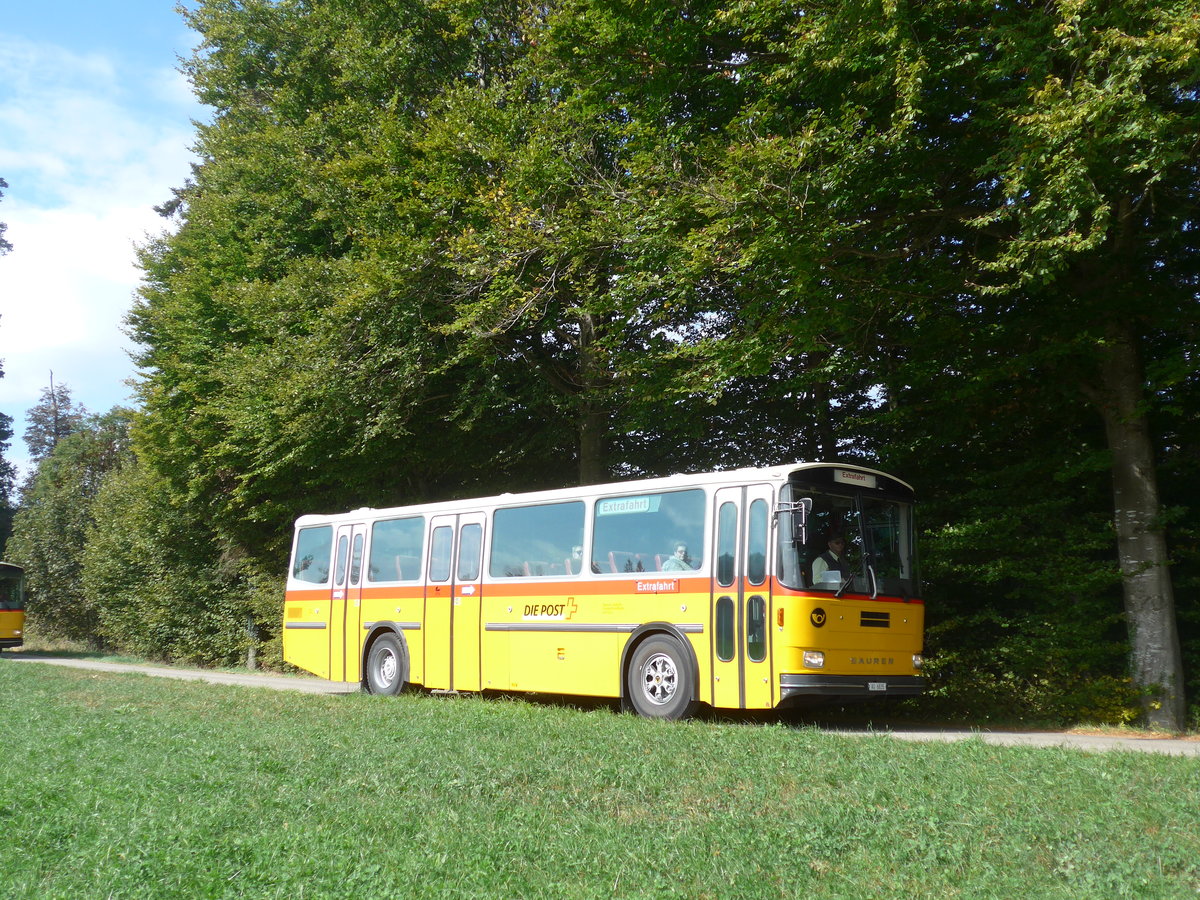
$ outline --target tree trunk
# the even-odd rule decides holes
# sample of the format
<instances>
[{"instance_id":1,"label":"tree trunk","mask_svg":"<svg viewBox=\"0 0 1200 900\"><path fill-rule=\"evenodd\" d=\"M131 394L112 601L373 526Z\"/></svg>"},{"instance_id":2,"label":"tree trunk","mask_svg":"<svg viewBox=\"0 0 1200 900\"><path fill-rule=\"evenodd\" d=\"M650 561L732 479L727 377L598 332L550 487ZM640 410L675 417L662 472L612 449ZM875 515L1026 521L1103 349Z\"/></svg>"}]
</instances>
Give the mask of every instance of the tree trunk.
<instances>
[{"instance_id":1,"label":"tree trunk","mask_svg":"<svg viewBox=\"0 0 1200 900\"><path fill-rule=\"evenodd\" d=\"M584 485L601 483L608 480L605 448L607 427L607 415L602 411L598 411L589 406L581 415L578 428L579 442L579 472L580 484Z\"/></svg>"},{"instance_id":2,"label":"tree trunk","mask_svg":"<svg viewBox=\"0 0 1200 900\"><path fill-rule=\"evenodd\" d=\"M1185 713L1182 663L1165 535L1160 519L1160 510L1153 449L1143 405L1143 377L1133 329L1126 323L1110 326L1101 359L1098 389L1090 392L1103 418L1112 459L1115 522L1131 653L1131 672L1134 685L1141 693L1145 717L1149 725L1171 731L1181 730Z\"/></svg>"},{"instance_id":3,"label":"tree trunk","mask_svg":"<svg viewBox=\"0 0 1200 900\"><path fill-rule=\"evenodd\" d=\"M606 450L608 423L607 409L601 403L606 394L604 388L612 376L606 365L607 361L596 345L598 327L594 316L581 311L579 319L579 361L580 405L578 425L579 478L582 485L601 483L608 480Z\"/></svg>"},{"instance_id":4,"label":"tree trunk","mask_svg":"<svg viewBox=\"0 0 1200 900\"><path fill-rule=\"evenodd\" d=\"M257 661L257 653L259 642L259 629L257 624L252 616L247 615L246 620L246 626L248 639L246 668L250 670L257 670L258 666Z\"/></svg>"},{"instance_id":5,"label":"tree trunk","mask_svg":"<svg viewBox=\"0 0 1200 900\"><path fill-rule=\"evenodd\" d=\"M814 461L834 461L839 458L830 397L830 392L827 384L819 383L813 387L813 393L817 440L817 447L815 455L809 458Z\"/></svg>"}]
</instances>

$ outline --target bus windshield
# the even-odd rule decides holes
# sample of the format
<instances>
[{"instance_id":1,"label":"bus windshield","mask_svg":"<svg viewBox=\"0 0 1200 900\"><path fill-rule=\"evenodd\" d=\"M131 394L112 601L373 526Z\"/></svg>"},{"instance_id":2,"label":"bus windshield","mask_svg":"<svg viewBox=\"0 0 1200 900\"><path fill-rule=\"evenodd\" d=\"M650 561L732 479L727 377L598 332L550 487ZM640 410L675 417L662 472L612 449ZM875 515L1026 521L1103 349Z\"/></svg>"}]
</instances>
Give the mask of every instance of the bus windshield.
<instances>
[{"instance_id":1,"label":"bus windshield","mask_svg":"<svg viewBox=\"0 0 1200 900\"><path fill-rule=\"evenodd\" d=\"M792 481L783 490L784 509L804 498L812 502L802 543L789 521L792 512L784 512L779 531L780 572L783 583L790 587L843 593L913 597L918 595L911 502L848 486L844 488Z\"/></svg>"}]
</instances>

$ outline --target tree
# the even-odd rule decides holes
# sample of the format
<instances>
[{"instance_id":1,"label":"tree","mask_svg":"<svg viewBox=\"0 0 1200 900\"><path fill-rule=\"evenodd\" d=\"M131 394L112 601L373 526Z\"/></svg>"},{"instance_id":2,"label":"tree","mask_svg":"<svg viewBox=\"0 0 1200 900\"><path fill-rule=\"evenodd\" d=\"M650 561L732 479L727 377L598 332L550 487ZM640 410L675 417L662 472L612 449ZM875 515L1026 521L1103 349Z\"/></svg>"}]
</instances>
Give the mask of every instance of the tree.
<instances>
[{"instance_id":1,"label":"tree","mask_svg":"<svg viewBox=\"0 0 1200 900\"><path fill-rule=\"evenodd\" d=\"M12 251L12 244L4 237L7 230L7 224L0 221L0 257ZM3 199L3 190L8 188L7 182L2 178L0 178L0 199Z\"/></svg>"},{"instance_id":2,"label":"tree","mask_svg":"<svg viewBox=\"0 0 1200 900\"><path fill-rule=\"evenodd\" d=\"M11 532L13 510L11 506L11 497L16 477L16 470L14 465L4 458L13 435L12 418L5 414L0 414L0 557L2 557L7 540ZM13 250L11 243L5 239L6 224L0 221L0 257ZM3 198L3 190L8 188L7 182L0 177L0 198ZM0 367L0 377L3 377L3 371Z\"/></svg>"},{"instance_id":3,"label":"tree","mask_svg":"<svg viewBox=\"0 0 1200 900\"><path fill-rule=\"evenodd\" d=\"M607 98L553 72L574 36L554 33L539 12L503 4L233 4L214 1L189 16L205 43L188 68L200 94L218 113L200 134L204 160L170 209L183 217L178 231L144 250L147 287L130 320L143 351L145 419L138 432L144 457L187 496L212 498L218 520L238 528L243 515L278 524L297 511L288 495L298 477L312 489L308 502L322 502L321 468L343 504L468 491L467 471L487 471L486 490L600 480L614 470L605 448L657 433L695 429L683 412L698 385L670 384L654 361L676 356L685 342L717 329L718 317L659 294L659 284L638 275L655 252L639 234L640 171L655 148ZM649 86L664 119L677 114L672 78L662 71ZM533 59L529 49L549 43L557 49ZM700 131L717 120L688 113ZM690 40L676 55L706 54ZM671 396L659 397L640 385L663 386ZM452 468L439 450L456 446Z\"/></svg>"},{"instance_id":4,"label":"tree","mask_svg":"<svg viewBox=\"0 0 1200 900\"><path fill-rule=\"evenodd\" d=\"M23 436L32 460L36 463L46 458L62 439L82 428L88 416L87 408L72 401L70 389L65 383L55 384L51 373L50 385L42 390L39 403L26 412L26 420L28 424Z\"/></svg>"},{"instance_id":5,"label":"tree","mask_svg":"<svg viewBox=\"0 0 1200 900\"><path fill-rule=\"evenodd\" d=\"M14 511L12 504L12 495L16 479L16 466L4 458L9 448L13 434L11 417L0 413L0 559L5 557L7 540L11 534ZM4 377L1 369L0 371L0 377Z\"/></svg>"},{"instance_id":6,"label":"tree","mask_svg":"<svg viewBox=\"0 0 1200 900\"><path fill-rule=\"evenodd\" d=\"M714 265L766 294L785 314L771 316L751 298L742 298L757 339L810 347L832 342L851 349L880 382L882 399L902 406L915 386L965 377L965 385L939 393L984 415L1031 373L1051 386L1027 395L1060 411L1089 404L1104 423L1133 674L1151 724L1178 729L1183 720L1183 677L1148 411L1157 396L1145 390L1144 345L1163 337L1177 360L1197 325L1195 288L1197 173L1192 137L1200 124L1195 87L1200 61L1193 4L1136 2L1101 8L1058 3L1047 9L988 3L884 4L809 4L801 17L785 2L737 5L728 16L744 29L741 77L753 83L735 134L710 163L721 179L706 182Z\"/></svg>"},{"instance_id":7,"label":"tree","mask_svg":"<svg viewBox=\"0 0 1200 900\"><path fill-rule=\"evenodd\" d=\"M481 59L470 18L453 3L438 7L344 3L320 5L209 3L190 17L206 41L190 70L201 96L219 110L213 124L202 129L203 162L177 200L180 228L144 250L147 286L129 321L143 351L145 416L137 430L142 456L186 499L204 498L221 528L257 554L267 533L276 552L288 519L315 504L376 504L417 498L530 484L560 485L573 466L572 420L555 409L537 372L520 355L466 356L452 328L457 277L448 262L443 219L462 221L453 192L430 193L420 140L427 123L440 117L439 94L500 63Z\"/></svg>"},{"instance_id":8,"label":"tree","mask_svg":"<svg viewBox=\"0 0 1200 900\"><path fill-rule=\"evenodd\" d=\"M12 561L25 567L30 598L30 619L44 633L102 645L99 608L84 592L82 577L87 537L94 520L94 503L105 478L129 458L129 410L115 409L106 414L89 418L79 429L61 439L41 461L25 488L8 549Z\"/></svg>"}]
</instances>

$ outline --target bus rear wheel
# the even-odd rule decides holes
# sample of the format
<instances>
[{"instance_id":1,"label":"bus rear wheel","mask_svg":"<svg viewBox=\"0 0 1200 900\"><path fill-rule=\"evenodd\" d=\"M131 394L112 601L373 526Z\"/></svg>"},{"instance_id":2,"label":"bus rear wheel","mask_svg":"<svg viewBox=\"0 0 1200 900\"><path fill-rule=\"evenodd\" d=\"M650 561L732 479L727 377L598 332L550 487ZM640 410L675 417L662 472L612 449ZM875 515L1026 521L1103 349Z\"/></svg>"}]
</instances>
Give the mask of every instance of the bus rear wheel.
<instances>
[{"instance_id":1,"label":"bus rear wheel","mask_svg":"<svg viewBox=\"0 0 1200 900\"><path fill-rule=\"evenodd\" d=\"M688 717L695 709L693 677L684 648L672 637L662 635L649 638L637 646L631 659L627 675L627 697L634 710L643 717L676 720Z\"/></svg>"},{"instance_id":2,"label":"bus rear wheel","mask_svg":"<svg viewBox=\"0 0 1200 900\"><path fill-rule=\"evenodd\" d=\"M407 654L399 639L394 634L384 634L375 640L368 653L366 664L366 686L369 693L383 695L395 695L400 693L404 686L407 672Z\"/></svg>"}]
</instances>

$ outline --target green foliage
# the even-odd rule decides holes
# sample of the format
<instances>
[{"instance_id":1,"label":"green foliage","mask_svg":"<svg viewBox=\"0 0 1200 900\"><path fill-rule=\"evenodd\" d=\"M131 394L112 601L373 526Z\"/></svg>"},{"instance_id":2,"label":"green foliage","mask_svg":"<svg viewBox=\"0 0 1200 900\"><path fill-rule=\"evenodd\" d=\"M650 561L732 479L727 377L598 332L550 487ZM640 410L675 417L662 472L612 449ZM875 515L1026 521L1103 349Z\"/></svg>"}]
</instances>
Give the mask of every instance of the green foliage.
<instances>
[{"instance_id":1,"label":"green foliage","mask_svg":"<svg viewBox=\"0 0 1200 900\"><path fill-rule=\"evenodd\" d=\"M249 628L263 604L252 601L254 595L236 560L223 556L192 510L174 506L161 476L132 463L109 475L93 504L93 523L88 531L83 560L82 588L87 604L98 612L97 630L107 644L119 650L152 658L209 664L225 664L243 661L253 636ZM267 619L273 626L278 618L278 605Z\"/></svg>"},{"instance_id":2,"label":"green foliage","mask_svg":"<svg viewBox=\"0 0 1200 900\"><path fill-rule=\"evenodd\" d=\"M926 633L931 658L927 673L929 688L927 694L910 706L926 717L977 723L1025 723L1033 725L1130 724L1140 716L1139 697L1127 674L1123 673L1125 653L1121 624L1095 615L1095 603L1054 604L1055 608L1043 616L1006 609L1006 604L996 603L977 613L942 614Z\"/></svg>"},{"instance_id":3,"label":"green foliage","mask_svg":"<svg viewBox=\"0 0 1200 900\"><path fill-rule=\"evenodd\" d=\"M27 568L30 628L40 635L87 642L151 658L215 664L244 661L252 645L266 664L281 665L278 629L281 600L277 575L266 580L243 556L222 546L193 507L175 505L163 479L139 464L129 449L130 411L119 409L83 420L77 430L57 440L26 487L10 547L12 560Z\"/></svg>"},{"instance_id":4,"label":"green foliage","mask_svg":"<svg viewBox=\"0 0 1200 900\"><path fill-rule=\"evenodd\" d=\"M10 560L26 568L30 627L41 633L100 644L102 639L99 627L100 611L95 598L87 596L82 584L85 545L95 514L93 507L106 477L128 459L129 411L116 409L106 414L89 418L82 429L61 438L43 460L22 493L22 506L14 519L14 532L7 549Z\"/></svg>"},{"instance_id":5,"label":"green foliage","mask_svg":"<svg viewBox=\"0 0 1200 900\"><path fill-rule=\"evenodd\" d=\"M206 43L189 68L201 96L220 112L200 134L205 163L177 200L184 219L176 233L144 250L147 285L130 321L145 350L140 361L152 374L141 388L146 414L137 432L141 455L184 501L204 503L218 533L255 554L267 554L279 566L280 542L293 516L317 508L392 503L479 489L471 470L488 471L489 487L530 483L560 484L571 468L570 423L546 403L533 371L518 357L464 358L445 330L455 289L443 247L444 221L456 216L424 167L418 143L439 92L488 62L477 58L455 8L213 3L188 17Z\"/></svg>"}]
</instances>

